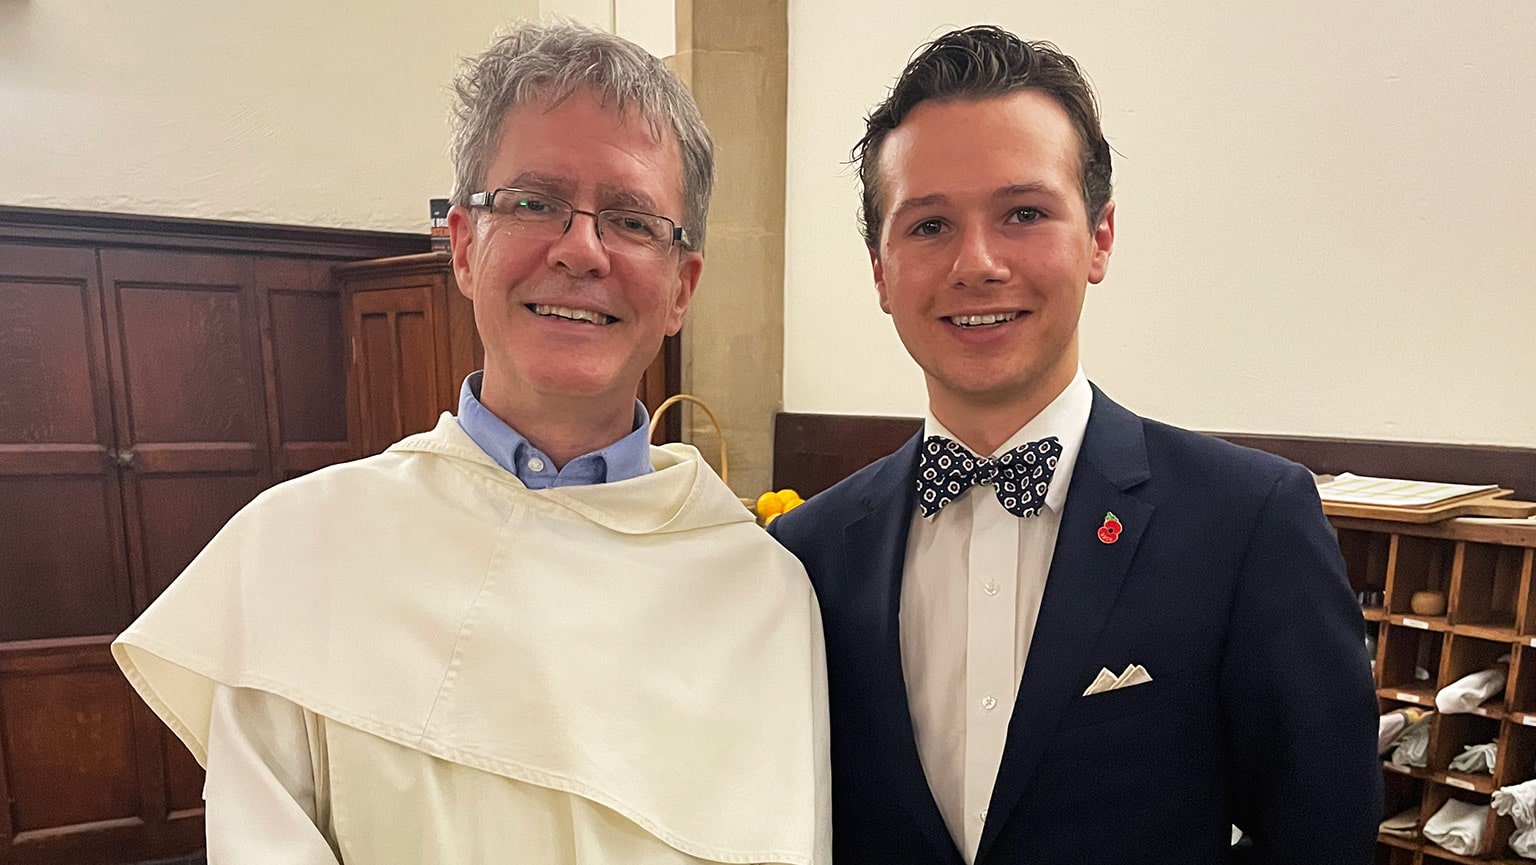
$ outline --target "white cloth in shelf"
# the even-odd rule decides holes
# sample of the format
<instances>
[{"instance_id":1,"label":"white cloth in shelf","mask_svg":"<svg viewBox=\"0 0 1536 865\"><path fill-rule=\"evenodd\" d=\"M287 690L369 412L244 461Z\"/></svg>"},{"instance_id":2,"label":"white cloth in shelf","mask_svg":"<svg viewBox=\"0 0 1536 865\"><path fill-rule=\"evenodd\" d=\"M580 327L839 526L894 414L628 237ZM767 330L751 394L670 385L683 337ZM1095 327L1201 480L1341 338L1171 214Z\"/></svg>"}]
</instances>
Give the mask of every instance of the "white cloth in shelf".
<instances>
[{"instance_id":1,"label":"white cloth in shelf","mask_svg":"<svg viewBox=\"0 0 1536 865\"><path fill-rule=\"evenodd\" d=\"M1498 814L1511 817L1517 830L1509 837L1509 848L1523 858L1536 858L1536 780L1529 780L1522 783L1501 788L1492 793L1492 806Z\"/></svg>"},{"instance_id":2,"label":"white cloth in shelf","mask_svg":"<svg viewBox=\"0 0 1536 865\"><path fill-rule=\"evenodd\" d=\"M1463 855L1477 855L1483 852L1489 807L1466 802L1452 798L1426 822L1423 831L1424 837L1451 852Z\"/></svg>"},{"instance_id":3,"label":"white cloth in shelf","mask_svg":"<svg viewBox=\"0 0 1536 865\"><path fill-rule=\"evenodd\" d=\"M1481 704L1504 690L1508 672L1508 665L1502 662L1492 667L1466 676L1440 690L1436 696L1436 708L1443 713L1470 713Z\"/></svg>"},{"instance_id":4,"label":"white cloth in shelf","mask_svg":"<svg viewBox=\"0 0 1536 865\"><path fill-rule=\"evenodd\" d=\"M1418 830L1419 808L1415 807L1405 810L1385 820L1380 824L1379 831L1383 834L1404 838L1418 838Z\"/></svg>"},{"instance_id":5,"label":"white cloth in shelf","mask_svg":"<svg viewBox=\"0 0 1536 865\"><path fill-rule=\"evenodd\" d=\"M1519 784L1503 787L1492 793L1492 806L1501 815L1511 817L1517 829L1530 829L1536 826L1536 778Z\"/></svg>"},{"instance_id":6,"label":"white cloth in shelf","mask_svg":"<svg viewBox=\"0 0 1536 865\"><path fill-rule=\"evenodd\" d=\"M1435 713L1427 712L1420 719L1409 726L1401 735L1390 761L1396 765L1410 767L1425 767L1427 763L1427 749L1430 733L1430 725Z\"/></svg>"},{"instance_id":7,"label":"white cloth in shelf","mask_svg":"<svg viewBox=\"0 0 1536 865\"><path fill-rule=\"evenodd\" d=\"M1452 770L1469 773L1484 774L1491 774L1496 764L1497 756L1497 742L1464 746L1463 753L1452 759L1450 766Z\"/></svg>"},{"instance_id":8,"label":"white cloth in shelf","mask_svg":"<svg viewBox=\"0 0 1536 865\"><path fill-rule=\"evenodd\" d=\"M1536 828L1516 831L1509 838L1509 846L1512 852L1523 858L1536 859Z\"/></svg>"},{"instance_id":9,"label":"white cloth in shelf","mask_svg":"<svg viewBox=\"0 0 1536 865\"><path fill-rule=\"evenodd\" d=\"M1423 717L1425 710L1410 706L1396 709L1381 715L1379 725L1378 754L1384 754L1394 746L1408 727Z\"/></svg>"}]
</instances>

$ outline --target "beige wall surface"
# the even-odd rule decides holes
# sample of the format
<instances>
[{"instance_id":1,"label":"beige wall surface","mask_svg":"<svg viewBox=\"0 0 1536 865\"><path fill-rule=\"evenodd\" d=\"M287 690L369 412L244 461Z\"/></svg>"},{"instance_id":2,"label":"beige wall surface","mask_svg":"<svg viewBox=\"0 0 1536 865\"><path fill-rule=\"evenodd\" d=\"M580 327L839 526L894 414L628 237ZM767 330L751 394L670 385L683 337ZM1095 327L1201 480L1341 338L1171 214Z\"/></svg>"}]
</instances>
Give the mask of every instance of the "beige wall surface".
<instances>
[{"instance_id":1,"label":"beige wall surface","mask_svg":"<svg viewBox=\"0 0 1536 865\"><path fill-rule=\"evenodd\" d=\"M1525 0L1475 2L1216 4L1044 0L1026 4L972 0L791 0L786 223L785 405L790 411L917 415L926 405L920 376L875 301L867 257L855 228L856 186L844 163L869 108L881 99L916 46L956 25L996 22L1028 38L1052 40L1081 61L1100 91L1108 137L1115 148L1119 234L1107 281L1090 290L1083 323L1084 367L1112 396L1144 414L1198 429L1536 446L1536 122L1529 108L1536 84L1536 5Z\"/></svg>"},{"instance_id":2,"label":"beige wall surface","mask_svg":"<svg viewBox=\"0 0 1536 865\"><path fill-rule=\"evenodd\" d=\"M200 0L149 0L81 3L68 0L0 0L0 204L372 229L426 231L429 198L447 195L452 173L447 153L449 85L460 58L485 48L496 28L513 19L540 15L538 0L466 0L450 3L405 2L321 3L275 0L248 3Z\"/></svg>"}]
</instances>

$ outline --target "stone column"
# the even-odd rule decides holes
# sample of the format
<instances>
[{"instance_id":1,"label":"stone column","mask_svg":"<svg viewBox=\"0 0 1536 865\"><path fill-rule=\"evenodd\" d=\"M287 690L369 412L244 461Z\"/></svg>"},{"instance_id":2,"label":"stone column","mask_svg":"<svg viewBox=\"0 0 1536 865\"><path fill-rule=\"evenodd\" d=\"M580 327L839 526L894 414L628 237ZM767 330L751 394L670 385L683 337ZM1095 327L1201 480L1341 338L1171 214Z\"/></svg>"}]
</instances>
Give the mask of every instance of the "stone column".
<instances>
[{"instance_id":1,"label":"stone column","mask_svg":"<svg viewBox=\"0 0 1536 865\"><path fill-rule=\"evenodd\" d=\"M787 0L676 0L677 51L671 65L690 85L715 142L717 177L706 241L704 273L683 332L682 389L707 402L724 426L729 449L731 485L740 496L754 498L771 483L773 418L782 405L784 248L787 70ZM689 411L684 418L684 435L717 467L718 440L704 412Z\"/></svg>"}]
</instances>

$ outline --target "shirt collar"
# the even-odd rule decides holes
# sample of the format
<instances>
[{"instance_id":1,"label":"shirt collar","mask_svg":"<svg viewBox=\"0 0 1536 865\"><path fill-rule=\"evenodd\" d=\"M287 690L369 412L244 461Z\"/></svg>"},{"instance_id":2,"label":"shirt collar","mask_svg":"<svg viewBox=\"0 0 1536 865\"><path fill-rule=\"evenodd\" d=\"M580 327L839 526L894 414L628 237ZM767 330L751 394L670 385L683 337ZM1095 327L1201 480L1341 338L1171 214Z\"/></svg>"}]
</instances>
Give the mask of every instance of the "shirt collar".
<instances>
[{"instance_id":1,"label":"shirt collar","mask_svg":"<svg viewBox=\"0 0 1536 865\"><path fill-rule=\"evenodd\" d=\"M477 371L468 376L461 387L458 418L465 434L501 467L514 475L531 490L621 481L651 473L648 412L638 399L635 404L634 426L629 434L605 448L577 457L558 470L550 458L480 402L479 395L483 371Z\"/></svg>"},{"instance_id":2,"label":"shirt collar","mask_svg":"<svg viewBox=\"0 0 1536 865\"><path fill-rule=\"evenodd\" d=\"M1074 377L1065 389L1045 408L1013 434L989 456L994 457L1027 443L1055 435L1063 445L1045 500L1046 506L1057 513L1063 506L1085 435L1093 400L1092 390L1080 365ZM937 435L960 442L958 438L934 417L930 408L925 417L924 437Z\"/></svg>"}]
</instances>

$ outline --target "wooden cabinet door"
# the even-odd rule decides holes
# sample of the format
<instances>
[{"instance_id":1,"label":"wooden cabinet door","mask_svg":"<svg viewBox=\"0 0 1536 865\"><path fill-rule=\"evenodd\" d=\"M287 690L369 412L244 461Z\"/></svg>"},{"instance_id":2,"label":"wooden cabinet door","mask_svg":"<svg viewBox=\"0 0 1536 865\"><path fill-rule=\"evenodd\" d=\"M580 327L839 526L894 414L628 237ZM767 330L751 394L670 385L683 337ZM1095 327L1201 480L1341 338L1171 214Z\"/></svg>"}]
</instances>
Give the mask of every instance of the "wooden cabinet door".
<instances>
[{"instance_id":1,"label":"wooden cabinet door","mask_svg":"<svg viewBox=\"0 0 1536 865\"><path fill-rule=\"evenodd\" d=\"M160 730L112 662L107 646L136 610L126 547L103 307L94 250L4 245L0 247L0 807L0 864L121 861L150 852L153 841L165 838L165 810L150 791L161 785L163 759L146 766L143 755L164 749Z\"/></svg>"},{"instance_id":2,"label":"wooden cabinet door","mask_svg":"<svg viewBox=\"0 0 1536 865\"><path fill-rule=\"evenodd\" d=\"M169 585L232 515L273 482L258 311L247 257L187 254L106 249L100 253L118 453L134 613L140 612ZM147 843L154 850L195 848L202 835L202 772L191 755L143 704L135 701L136 725L142 745L138 756Z\"/></svg>"},{"instance_id":3,"label":"wooden cabinet door","mask_svg":"<svg viewBox=\"0 0 1536 865\"><path fill-rule=\"evenodd\" d=\"M332 282L330 261L264 257L251 258L251 282L260 310L269 433L275 480L284 481L330 464L352 459L353 449L349 439L347 397L348 357L340 292Z\"/></svg>"},{"instance_id":4,"label":"wooden cabinet door","mask_svg":"<svg viewBox=\"0 0 1536 865\"><path fill-rule=\"evenodd\" d=\"M405 436L434 428L438 414L453 398L448 390L445 352L439 351L440 334L435 294L440 294L441 284L431 281L398 287L354 291L350 296L349 325L352 343L355 398L358 405L360 455L375 455Z\"/></svg>"}]
</instances>

